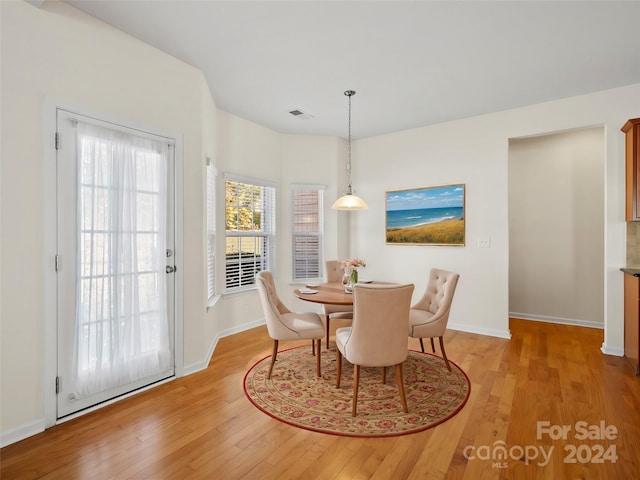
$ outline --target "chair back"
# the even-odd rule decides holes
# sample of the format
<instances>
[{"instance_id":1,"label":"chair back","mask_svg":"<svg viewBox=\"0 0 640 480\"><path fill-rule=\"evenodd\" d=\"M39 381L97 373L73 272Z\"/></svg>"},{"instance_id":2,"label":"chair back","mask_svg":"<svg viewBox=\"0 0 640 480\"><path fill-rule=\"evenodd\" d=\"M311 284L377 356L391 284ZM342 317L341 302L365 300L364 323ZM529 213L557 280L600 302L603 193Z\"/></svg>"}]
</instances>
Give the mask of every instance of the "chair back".
<instances>
[{"instance_id":1,"label":"chair back","mask_svg":"<svg viewBox=\"0 0 640 480\"><path fill-rule=\"evenodd\" d=\"M434 315L429 320L430 324L437 322L441 323L446 327L454 294L459 278L459 274L445 270L435 269L431 269L428 283L426 291L422 298L414 305L410 308L418 310L423 310L429 312Z\"/></svg>"},{"instance_id":2,"label":"chair back","mask_svg":"<svg viewBox=\"0 0 640 480\"><path fill-rule=\"evenodd\" d=\"M344 346L344 355L351 363L367 367L378 367L396 365L403 362L407 358L408 348L409 314L412 294L414 289L414 284L400 285L380 285L358 284L353 288L354 302L354 314L351 333Z\"/></svg>"},{"instance_id":3,"label":"chair back","mask_svg":"<svg viewBox=\"0 0 640 480\"><path fill-rule=\"evenodd\" d=\"M283 320L282 315L291 312L280 300L277 294L273 277L272 272L268 271L261 271L256 276L256 280L267 327L270 337L274 339L281 339L288 338L291 334L292 330L287 326Z\"/></svg>"},{"instance_id":4,"label":"chair back","mask_svg":"<svg viewBox=\"0 0 640 480\"><path fill-rule=\"evenodd\" d=\"M330 260L325 262L326 274L326 281L329 283L341 283L344 271L341 266L342 262L335 260Z\"/></svg>"},{"instance_id":5,"label":"chair back","mask_svg":"<svg viewBox=\"0 0 640 480\"><path fill-rule=\"evenodd\" d=\"M326 281L329 283L342 283L342 279L345 271L342 268L342 262L335 260L325 261L326 273ZM353 311L353 306L323 304L323 313L328 314L344 313L348 314Z\"/></svg>"}]
</instances>

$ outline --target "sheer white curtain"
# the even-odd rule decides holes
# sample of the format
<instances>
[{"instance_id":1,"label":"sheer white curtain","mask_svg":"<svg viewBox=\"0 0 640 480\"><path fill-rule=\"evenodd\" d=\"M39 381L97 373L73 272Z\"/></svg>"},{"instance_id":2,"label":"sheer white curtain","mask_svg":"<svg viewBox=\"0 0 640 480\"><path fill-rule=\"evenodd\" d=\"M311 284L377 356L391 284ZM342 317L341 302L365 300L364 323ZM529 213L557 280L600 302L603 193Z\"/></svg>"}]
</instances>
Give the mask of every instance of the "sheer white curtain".
<instances>
[{"instance_id":1,"label":"sheer white curtain","mask_svg":"<svg viewBox=\"0 0 640 480\"><path fill-rule=\"evenodd\" d=\"M173 368L173 359L168 320L165 264L167 195L167 144L162 142L99 126L77 122L78 194L78 261L75 344L75 374L74 394L80 398L137 381Z\"/></svg>"}]
</instances>

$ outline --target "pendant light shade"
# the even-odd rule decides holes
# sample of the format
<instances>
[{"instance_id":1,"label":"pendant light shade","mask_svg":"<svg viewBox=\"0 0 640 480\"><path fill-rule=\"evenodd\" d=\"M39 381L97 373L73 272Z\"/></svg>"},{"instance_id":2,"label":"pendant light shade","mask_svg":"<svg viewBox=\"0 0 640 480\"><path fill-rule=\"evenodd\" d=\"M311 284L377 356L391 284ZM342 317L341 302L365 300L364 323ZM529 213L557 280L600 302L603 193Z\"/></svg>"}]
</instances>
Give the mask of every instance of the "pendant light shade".
<instances>
[{"instance_id":1,"label":"pendant light shade","mask_svg":"<svg viewBox=\"0 0 640 480\"><path fill-rule=\"evenodd\" d=\"M357 93L353 90L348 90L343 93L349 98L348 120L348 155L347 170L348 182L346 194L336 200L332 206L332 209L341 210L366 210L368 207L365 201L353 193L351 178L351 97Z\"/></svg>"},{"instance_id":2,"label":"pendant light shade","mask_svg":"<svg viewBox=\"0 0 640 480\"><path fill-rule=\"evenodd\" d=\"M332 209L341 210L365 210L369 208L365 201L356 195L352 193L347 192L346 194L338 198L332 205Z\"/></svg>"}]
</instances>

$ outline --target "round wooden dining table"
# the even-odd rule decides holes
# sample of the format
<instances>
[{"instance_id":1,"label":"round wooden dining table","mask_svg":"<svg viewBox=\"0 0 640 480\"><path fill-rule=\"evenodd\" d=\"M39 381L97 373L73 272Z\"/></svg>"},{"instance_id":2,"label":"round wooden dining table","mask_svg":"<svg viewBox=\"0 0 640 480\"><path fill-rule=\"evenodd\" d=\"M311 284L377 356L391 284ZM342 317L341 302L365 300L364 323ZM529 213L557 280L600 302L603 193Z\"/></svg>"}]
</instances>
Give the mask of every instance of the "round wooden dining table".
<instances>
[{"instance_id":1,"label":"round wooden dining table","mask_svg":"<svg viewBox=\"0 0 640 480\"><path fill-rule=\"evenodd\" d=\"M344 285L335 282L333 283L324 283L317 285L307 287L307 289L316 291L318 293L303 293L305 289L295 289L294 294L299 298L306 301L322 304L343 305L353 305L353 294L344 292Z\"/></svg>"},{"instance_id":2,"label":"round wooden dining table","mask_svg":"<svg viewBox=\"0 0 640 480\"><path fill-rule=\"evenodd\" d=\"M307 286L307 289L315 291L317 293L303 293L305 289L294 289L294 295L302 300L322 304L338 305L349 306L353 305L353 294L344 292L344 285L340 283L335 282L331 283L324 283L317 285ZM329 315L325 315L326 333L326 347L329 348L329 342L330 320Z\"/></svg>"}]
</instances>

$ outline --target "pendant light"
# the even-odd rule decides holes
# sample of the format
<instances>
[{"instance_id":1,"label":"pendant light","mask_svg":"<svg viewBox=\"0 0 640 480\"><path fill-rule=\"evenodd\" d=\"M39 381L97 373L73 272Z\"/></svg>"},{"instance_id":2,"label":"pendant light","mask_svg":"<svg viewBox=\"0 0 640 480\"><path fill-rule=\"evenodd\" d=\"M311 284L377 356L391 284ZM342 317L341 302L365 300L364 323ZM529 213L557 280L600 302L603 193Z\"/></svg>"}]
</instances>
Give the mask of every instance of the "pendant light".
<instances>
[{"instance_id":1,"label":"pendant light","mask_svg":"<svg viewBox=\"0 0 640 480\"><path fill-rule=\"evenodd\" d=\"M353 193L351 179L351 97L357 93L353 90L348 90L343 93L349 98L348 133L348 153L347 172L348 182L346 194L337 199L332 205L332 209L341 210L364 210L368 209L367 204L359 197Z\"/></svg>"}]
</instances>

